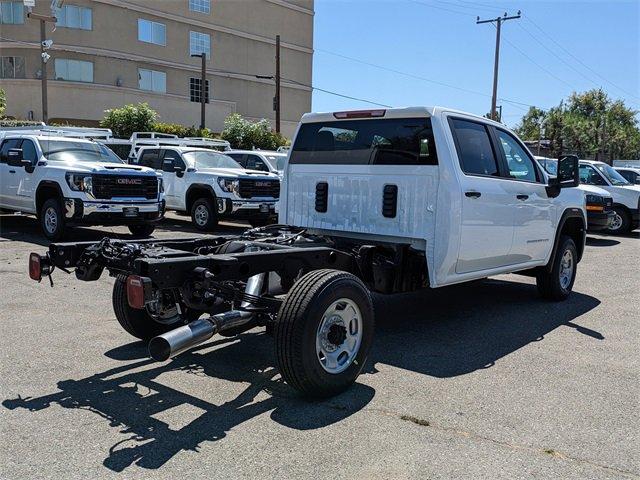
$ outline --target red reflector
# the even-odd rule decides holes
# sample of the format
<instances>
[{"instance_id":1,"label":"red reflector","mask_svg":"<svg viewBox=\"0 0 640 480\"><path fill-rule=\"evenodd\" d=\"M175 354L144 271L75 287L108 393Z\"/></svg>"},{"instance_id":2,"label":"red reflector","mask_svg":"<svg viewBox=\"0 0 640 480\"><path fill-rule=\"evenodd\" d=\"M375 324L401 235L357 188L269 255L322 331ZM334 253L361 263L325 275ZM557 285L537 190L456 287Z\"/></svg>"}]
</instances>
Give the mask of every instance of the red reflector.
<instances>
[{"instance_id":1,"label":"red reflector","mask_svg":"<svg viewBox=\"0 0 640 480\"><path fill-rule=\"evenodd\" d=\"M39 254L35 253L31 253L29 257L29 275L31 279L36 281L40 281L42 277L41 258Z\"/></svg>"},{"instance_id":2,"label":"red reflector","mask_svg":"<svg viewBox=\"0 0 640 480\"><path fill-rule=\"evenodd\" d=\"M128 303L131 308L138 309L143 309L145 306L145 286L142 277L135 275L131 275L127 277L126 286Z\"/></svg>"},{"instance_id":3,"label":"red reflector","mask_svg":"<svg viewBox=\"0 0 640 480\"><path fill-rule=\"evenodd\" d=\"M339 119L362 118L366 118L383 117L387 111L384 109L379 109L377 110L364 110L350 111L336 112L333 114L335 118Z\"/></svg>"}]
</instances>

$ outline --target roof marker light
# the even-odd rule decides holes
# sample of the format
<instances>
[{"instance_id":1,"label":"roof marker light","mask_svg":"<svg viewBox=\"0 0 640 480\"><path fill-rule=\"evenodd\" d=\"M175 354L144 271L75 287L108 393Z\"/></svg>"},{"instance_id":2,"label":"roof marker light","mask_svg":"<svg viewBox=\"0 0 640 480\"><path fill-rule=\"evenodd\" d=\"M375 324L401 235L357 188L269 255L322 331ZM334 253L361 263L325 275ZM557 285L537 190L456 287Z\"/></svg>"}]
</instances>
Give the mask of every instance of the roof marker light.
<instances>
[{"instance_id":1,"label":"roof marker light","mask_svg":"<svg viewBox=\"0 0 640 480\"><path fill-rule=\"evenodd\" d=\"M334 112L333 114L335 118L340 119L363 118L371 118L384 117L386 110L384 109L379 109L375 110L360 110L350 111Z\"/></svg>"}]
</instances>

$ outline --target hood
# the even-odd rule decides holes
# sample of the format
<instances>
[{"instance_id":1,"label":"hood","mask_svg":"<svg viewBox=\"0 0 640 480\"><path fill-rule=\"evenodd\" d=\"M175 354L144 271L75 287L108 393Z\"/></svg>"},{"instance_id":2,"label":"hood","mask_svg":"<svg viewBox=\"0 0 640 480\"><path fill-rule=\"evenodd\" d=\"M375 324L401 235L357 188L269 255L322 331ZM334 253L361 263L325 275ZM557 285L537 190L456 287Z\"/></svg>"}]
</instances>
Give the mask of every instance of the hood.
<instances>
[{"instance_id":1,"label":"hood","mask_svg":"<svg viewBox=\"0 0 640 480\"><path fill-rule=\"evenodd\" d=\"M620 187L623 188L627 190L631 190L640 193L640 185L635 185L632 184L628 185L624 185Z\"/></svg>"},{"instance_id":2,"label":"hood","mask_svg":"<svg viewBox=\"0 0 640 480\"><path fill-rule=\"evenodd\" d=\"M608 191L593 185L580 184L580 185L576 188L585 192L585 194L591 194L598 195L604 197L611 197L611 195Z\"/></svg>"},{"instance_id":3,"label":"hood","mask_svg":"<svg viewBox=\"0 0 640 480\"><path fill-rule=\"evenodd\" d=\"M262 171L238 169L236 168L198 168L196 173L226 177L227 178L239 178L261 180L279 180L278 175Z\"/></svg>"},{"instance_id":4,"label":"hood","mask_svg":"<svg viewBox=\"0 0 640 480\"><path fill-rule=\"evenodd\" d=\"M85 173L93 173L120 174L124 175L128 174L151 175L156 176L156 171L148 167L117 163L97 162L88 162L76 161L72 162L52 161L47 160L47 164L52 167L56 167L71 171Z\"/></svg>"}]
</instances>

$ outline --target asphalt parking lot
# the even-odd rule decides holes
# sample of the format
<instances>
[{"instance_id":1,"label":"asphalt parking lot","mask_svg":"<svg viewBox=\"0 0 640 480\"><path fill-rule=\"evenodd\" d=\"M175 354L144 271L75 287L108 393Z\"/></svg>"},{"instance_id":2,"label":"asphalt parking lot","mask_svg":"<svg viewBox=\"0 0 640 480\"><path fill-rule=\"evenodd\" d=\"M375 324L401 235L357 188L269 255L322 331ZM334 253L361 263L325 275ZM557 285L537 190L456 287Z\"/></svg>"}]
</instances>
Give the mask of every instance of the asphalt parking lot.
<instances>
[{"instance_id":1,"label":"asphalt parking lot","mask_svg":"<svg viewBox=\"0 0 640 480\"><path fill-rule=\"evenodd\" d=\"M407 295L376 298L377 332L369 363L353 389L329 401L309 403L299 399L276 372L271 339L258 329L235 338L215 338L166 364L151 363L144 347L119 328L111 308L112 279L105 275L98 282L82 283L58 270L54 288L28 280L27 254L45 249L35 219L3 215L0 219L0 433L0 479L174 478L492 478L638 478L640 474L640 368L639 361L640 301L640 236L637 231L627 237L590 235L571 298L562 304L540 301L531 279L510 274L467 285ZM156 237L194 236L187 218L173 216L157 230ZM75 239L90 240L127 232L122 228L77 229ZM242 231L239 225L223 225L224 232Z\"/></svg>"}]
</instances>

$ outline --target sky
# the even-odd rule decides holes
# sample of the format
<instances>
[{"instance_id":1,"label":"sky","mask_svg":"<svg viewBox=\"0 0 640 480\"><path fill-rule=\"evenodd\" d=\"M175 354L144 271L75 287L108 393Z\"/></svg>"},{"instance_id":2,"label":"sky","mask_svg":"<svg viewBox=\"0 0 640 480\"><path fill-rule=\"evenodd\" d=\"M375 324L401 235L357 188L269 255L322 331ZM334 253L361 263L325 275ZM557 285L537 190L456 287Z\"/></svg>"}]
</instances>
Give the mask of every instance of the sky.
<instances>
[{"instance_id":1,"label":"sky","mask_svg":"<svg viewBox=\"0 0 640 480\"><path fill-rule=\"evenodd\" d=\"M640 0L556 1L430 0L315 0L313 82L314 87L391 106L440 105L482 115L490 111L496 30L492 24L476 24L476 17L494 18L506 12L511 16L521 10L523 18L503 22L498 89L499 105L503 104L503 121L513 127L531 105L544 109L554 106L573 92L602 87L612 98L624 100L629 107L640 110ZM312 111L322 111L374 108L371 104L328 94L316 89L313 94Z\"/></svg>"}]
</instances>

